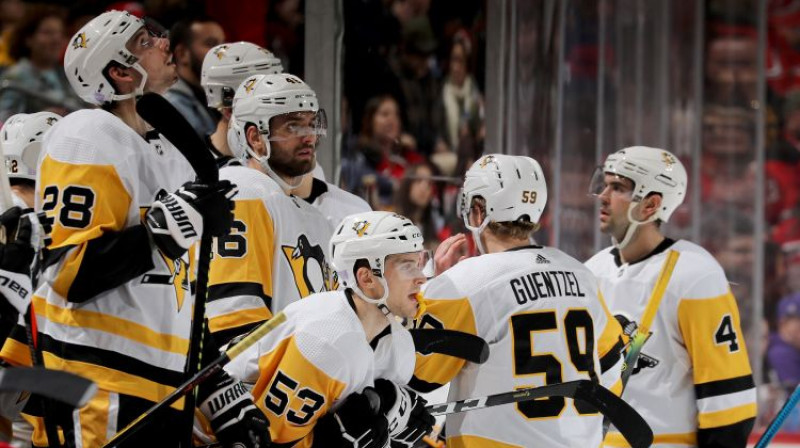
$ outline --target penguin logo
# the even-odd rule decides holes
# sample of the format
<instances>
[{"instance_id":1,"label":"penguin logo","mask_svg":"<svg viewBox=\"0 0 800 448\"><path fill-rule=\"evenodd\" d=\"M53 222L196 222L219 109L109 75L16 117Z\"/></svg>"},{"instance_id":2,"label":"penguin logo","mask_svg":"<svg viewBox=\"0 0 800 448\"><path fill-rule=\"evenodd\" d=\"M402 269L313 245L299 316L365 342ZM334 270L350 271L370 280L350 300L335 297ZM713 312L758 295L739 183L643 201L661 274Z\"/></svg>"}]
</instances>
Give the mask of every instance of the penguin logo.
<instances>
[{"instance_id":1,"label":"penguin logo","mask_svg":"<svg viewBox=\"0 0 800 448\"><path fill-rule=\"evenodd\" d=\"M325 260L325 253L320 245L313 245L306 236L301 234L297 240L296 246L292 247L287 245L282 246L283 251L292 270L296 286L301 297L305 297L313 293L325 291L329 282L329 269Z\"/></svg>"},{"instance_id":2,"label":"penguin logo","mask_svg":"<svg viewBox=\"0 0 800 448\"><path fill-rule=\"evenodd\" d=\"M228 48L228 46L227 45L223 45L218 48L214 50L214 55L219 59L217 60L222 60Z\"/></svg>"},{"instance_id":3,"label":"penguin logo","mask_svg":"<svg viewBox=\"0 0 800 448\"><path fill-rule=\"evenodd\" d=\"M85 33L80 33L73 39L72 43L73 49L78 50L76 49L83 48L87 48L86 43L87 45L86 37Z\"/></svg>"},{"instance_id":4,"label":"penguin logo","mask_svg":"<svg viewBox=\"0 0 800 448\"><path fill-rule=\"evenodd\" d=\"M46 124L49 126L53 126L58 120L58 118L54 117L50 117L46 118Z\"/></svg>"},{"instance_id":5,"label":"penguin logo","mask_svg":"<svg viewBox=\"0 0 800 448\"><path fill-rule=\"evenodd\" d=\"M642 352L640 352L632 372L631 375L637 375L642 369L649 368L655 368L660 362L659 360ZM615 317L620 324L623 330L623 333L631 340L638 328L638 324L624 315L620 314L616 314ZM652 336L652 331L650 333Z\"/></svg>"},{"instance_id":6,"label":"penguin logo","mask_svg":"<svg viewBox=\"0 0 800 448\"><path fill-rule=\"evenodd\" d=\"M495 157L493 156L487 156L482 159L480 164L480 168L486 168L486 166L490 163L496 163Z\"/></svg>"},{"instance_id":7,"label":"penguin logo","mask_svg":"<svg viewBox=\"0 0 800 448\"><path fill-rule=\"evenodd\" d=\"M666 152L662 152L662 160L665 164L667 169L670 169L676 162L675 158L670 154Z\"/></svg>"},{"instance_id":8,"label":"penguin logo","mask_svg":"<svg viewBox=\"0 0 800 448\"><path fill-rule=\"evenodd\" d=\"M251 78L246 81L244 86L246 93L251 93L253 90L255 86L256 82L256 78Z\"/></svg>"},{"instance_id":9,"label":"penguin logo","mask_svg":"<svg viewBox=\"0 0 800 448\"><path fill-rule=\"evenodd\" d=\"M355 223L352 229L357 233L358 237L363 237L368 229L370 225L369 221L364 220L366 221L362 221Z\"/></svg>"}]
</instances>

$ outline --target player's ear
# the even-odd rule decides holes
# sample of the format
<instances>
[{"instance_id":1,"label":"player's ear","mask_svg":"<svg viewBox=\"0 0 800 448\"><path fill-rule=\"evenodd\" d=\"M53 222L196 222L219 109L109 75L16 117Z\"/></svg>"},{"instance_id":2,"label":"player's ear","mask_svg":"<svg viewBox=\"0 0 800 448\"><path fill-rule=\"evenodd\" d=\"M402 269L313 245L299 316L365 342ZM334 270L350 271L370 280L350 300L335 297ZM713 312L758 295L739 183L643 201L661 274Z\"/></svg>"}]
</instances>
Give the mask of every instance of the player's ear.
<instances>
[{"instance_id":1,"label":"player's ear","mask_svg":"<svg viewBox=\"0 0 800 448\"><path fill-rule=\"evenodd\" d=\"M641 212L645 220L650 218L654 214L658 212L662 205L662 196L659 194L649 194L641 203Z\"/></svg>"},{"instance_id":2,"label":"player's ear","mask_svg":"<svg viewBox=\"0 0 800 448\"><path fill-rule=\"evenodd\" d=\"M255 153L259 155L264 155L266 151L264 147L264 143L259 132L257 127L252 124L247 124L245 133L248 145L252 148Z\"/></svg>"},{"instance_id":3,"label":"player's ear","mask_svg":"<svg viewBox=\"0 0 800 448\"><path fill-rule=\"evenodd\" d=\"M133 69L125 67L121 65L116 64L108 67L107 72L108 76L113 83L118 86L121 83L130 82L134 81Z\"/></svg>"},{"instance_id":4,"label":"player's ear","mask_svg":"<svg viewBox=\"0 0 800 448\"><path fill-rule=\"evenodd\" d=\"M374 287L375 279L370 269L370 268L363 266L358 268L356 272L356 276L357 282L362 291L367 292L369 288Z\"/></svg>"}]
</instances>

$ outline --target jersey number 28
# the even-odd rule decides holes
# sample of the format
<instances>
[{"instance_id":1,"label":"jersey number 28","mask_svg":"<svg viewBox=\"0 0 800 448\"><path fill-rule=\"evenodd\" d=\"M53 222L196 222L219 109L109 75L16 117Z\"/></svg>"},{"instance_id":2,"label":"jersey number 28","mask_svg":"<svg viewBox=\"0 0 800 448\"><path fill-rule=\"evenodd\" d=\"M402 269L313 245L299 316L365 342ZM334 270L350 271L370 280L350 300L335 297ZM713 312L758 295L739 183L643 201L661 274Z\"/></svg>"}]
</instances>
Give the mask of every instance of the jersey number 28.
<instances>
[{"instance_id":1,"label":"jersey number 28","mask_svg":"<svg viewBox=\"0 0 800 448\"><path fill-rule=\"evenodd\" d=\"M554 384L563 382L562 363L553 353L534 354L533 347L537 333L559 331L557 316L554 310L529 313L522 313L511 316L511 327L513 339L513 360L515 376L532 375L545 375L545 384ZM571 309L566 313L561 327L568 347L569 359L577 371L587 373L591 380L597 380L594 364L594 332L592 318L586 309ZM565 397L550 397L545 399L525 401L516 404L518 411L530 419L558 417L565 408ZM575 401L575 407L580 415L594 415L598 411L580 401ZM580 335L584 340L582 344L579 340Z\"/></svg>"}]
</instances>

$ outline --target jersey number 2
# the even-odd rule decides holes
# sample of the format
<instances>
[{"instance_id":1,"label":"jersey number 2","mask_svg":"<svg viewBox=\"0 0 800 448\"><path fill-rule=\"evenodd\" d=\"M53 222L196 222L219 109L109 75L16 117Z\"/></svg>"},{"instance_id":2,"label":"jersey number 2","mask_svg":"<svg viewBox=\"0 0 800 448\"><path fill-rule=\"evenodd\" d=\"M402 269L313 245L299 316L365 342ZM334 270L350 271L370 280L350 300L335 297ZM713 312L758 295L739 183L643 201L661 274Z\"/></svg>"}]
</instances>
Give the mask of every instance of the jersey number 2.
<instances>
[{"instance_id":1,"label":"jersey number 2","mask_svg":"<svg viewBox=\"0 0 800 448\"><path fill-rule=\"evenodd\" d=\"M535 334L541 332L558 331L557 317L555 310L530 313L522 313L511 316L511 327L513 338L513 360L515 376L545 374L545 384L563 383L562 362L551 353L543 354L533 354ZM569 359L577 371L587 373L592 380L598 380L594 367L594 332L592 318L586 309L572 309L567 312L563 320L563 329L569 353ZM565 397L550 397L545 399L525 401L516 404L518 411L530 419L559 417L565 406ZM595 409L578 400L574 405L580 415L597 414ZM583 345L579 340L579 336L583 336Z\"/></svg>"},{"instance_id":2,"label":"jersey number 2","mask_svg":"<svg viewBox=\"0 0 800 448\"><path fill-rule=\"evenodd\" d=\"M723 316L723 317L715 333L715 341L716 345L728 344L729 352L733 353L738 351L739 349L737 334L733 326L731 315L727 314Z\"/></svg>"}]
</instances>

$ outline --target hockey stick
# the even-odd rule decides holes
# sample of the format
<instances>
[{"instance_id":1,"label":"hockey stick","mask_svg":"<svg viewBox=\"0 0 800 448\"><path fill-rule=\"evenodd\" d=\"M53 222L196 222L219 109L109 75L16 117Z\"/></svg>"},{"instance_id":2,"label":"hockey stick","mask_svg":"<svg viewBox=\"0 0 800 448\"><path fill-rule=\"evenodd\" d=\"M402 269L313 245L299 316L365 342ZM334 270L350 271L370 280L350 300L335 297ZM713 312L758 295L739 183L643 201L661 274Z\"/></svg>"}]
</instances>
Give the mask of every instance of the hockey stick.
<instances>
[{"instance_id":1,"label":"hockey stick","mask_svg":"<svg viewBox=\"0 0 800 448\"><path fill-rule=\"evenodd\" d=\"M607 389L589 380L579 380L568 382L516 390L484 397L468 399L427 406L428 410L432 416L436 416L475 410L506 404L538 399L548 397L558 396L580 400L587 403L596 409L613 423L633 448L642 448L649 447L653 440L653 433L646 421L627 403Z\"/></svg>"},{"instance_id":2,"label":"hockey stick","mask_svg":"<svg viewBox=\"0 0 800 448\"><path fill-rule=\"evenodd\" d=\"M97 390L97 385L93 382L80 376L64 371L50 370L39 367L17 367L0 370L0 392L22 392L26 391L40 396L59 401L74 408L79 408L83 406L93 397Z\"/></svg>"},{"instance_id":3,"label":"hockey stick","mask_svg":"<svg viewBox=\"0 0 800 448\"><path fill-rule=\"evenodd\" d=\"M181 152L191 165L199 180L206 183L216 183L219 178L218 167L206 145L182 115L163 97L154 93L146 93L137 101L136 108L139 114ZM208 280L213 238L204 232L201 238L196 280L195 301L193 313L186 377L191 378L200 370L202 359L202 347L204 332ZM185 411L186 425L191 427L194 416L194 405L195 397L192 393L187 400ZM191 439L186 439L187 447L191 446Z\"/></svg>"},{"instance_id":4,"label":"hockey stick","mask_svg":"<svg viewBox=\"0 0 800 448\"><path fill-rule=\"evenodd\" d=\"M176 388L173 392L150 408L114 436L104 447L116 447L128 439L139 430L157 417L159 412L165 409L185 395L190 393L194 388L222 369L226 364L238 356L264 336L286 320L285 314L281 312L255 329L247 336L224 352L217 358L209 363L194 376Z\"/></svg>"},{"instance_id":5,"label":"hockey stick","mask_svg":"<svg viewBox=\"0 0 800 448\"><path fill-rule=\"evenodd\" d=\"M489 356L489 347L485 340L481 337L464 332L444 329L411 329L409 331L413 339L416 351L424 355L435 353L457 357L474 363L481 364L485 362Z\"/></svg>"},{"instance_id":6,"label":"hockey stick","mask_svg":"<svg viewBox=\"0 0 800 448\"><path fill-rule=\"evenodd\" d=\"M800 401L800 386L797 386L769 425L756 444L754 448L763 448L767 447L782 425L792 411Z\"/></svg>"}]
</instances>

